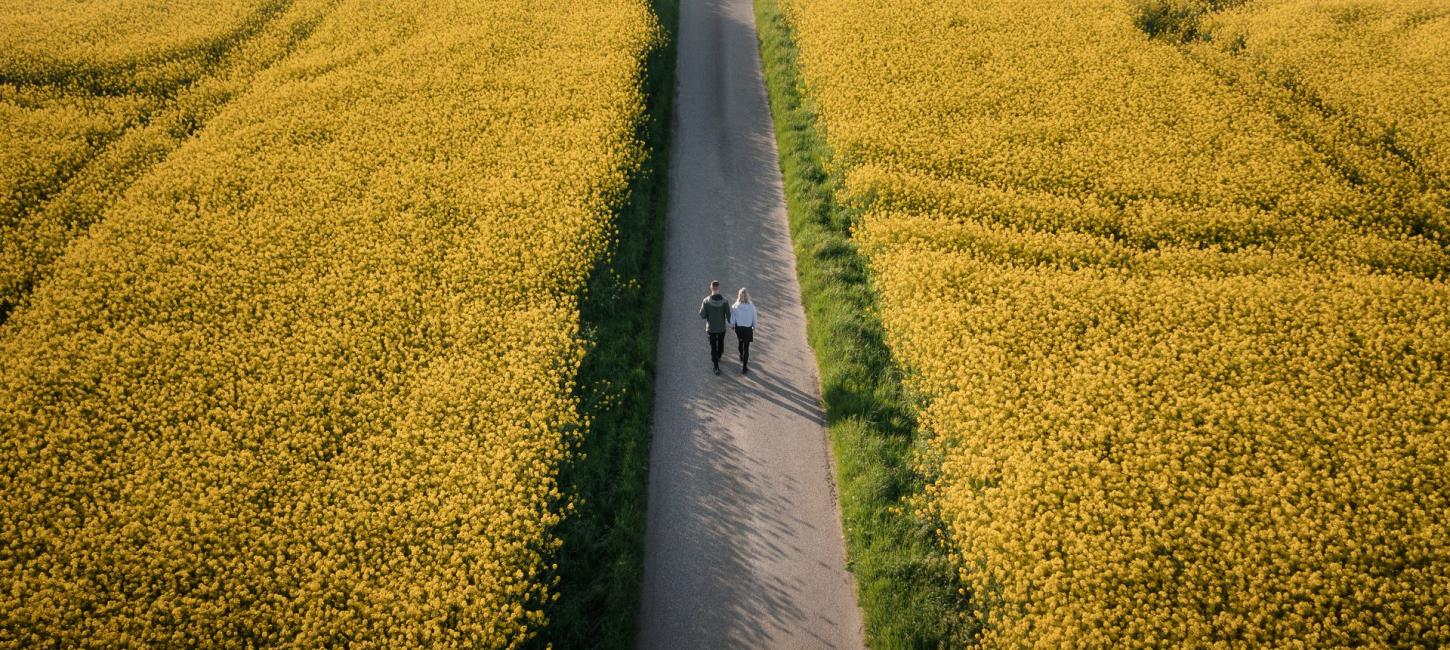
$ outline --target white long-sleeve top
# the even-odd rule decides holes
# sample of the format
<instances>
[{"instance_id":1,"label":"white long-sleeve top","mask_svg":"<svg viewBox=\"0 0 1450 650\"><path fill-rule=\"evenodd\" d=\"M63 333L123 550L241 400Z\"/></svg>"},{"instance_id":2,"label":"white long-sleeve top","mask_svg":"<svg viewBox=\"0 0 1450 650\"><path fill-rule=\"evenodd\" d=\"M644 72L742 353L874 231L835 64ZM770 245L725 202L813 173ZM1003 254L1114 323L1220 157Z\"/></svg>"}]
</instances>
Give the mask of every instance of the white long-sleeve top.
<instances>
[{"instance_id":1,"label":"white long-sleeve top","mask_svg":"<svg viewBox=\"0 0 1450 650\"><path fill-rule=\"evenodd\" d=\"M754 327L756 324L757 314L755 306L750 303L738 303L732 307L730 318L730 325L740 327Z\"/></svg>"}]
</instances>

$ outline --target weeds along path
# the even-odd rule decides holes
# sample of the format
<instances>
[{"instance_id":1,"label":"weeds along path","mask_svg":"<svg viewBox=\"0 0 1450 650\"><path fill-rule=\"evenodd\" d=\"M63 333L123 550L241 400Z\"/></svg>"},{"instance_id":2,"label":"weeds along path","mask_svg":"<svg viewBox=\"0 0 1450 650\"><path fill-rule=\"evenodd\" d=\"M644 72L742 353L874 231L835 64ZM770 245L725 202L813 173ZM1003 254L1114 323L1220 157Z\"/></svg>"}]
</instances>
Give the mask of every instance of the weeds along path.
<instances>
[{"instance_id":1,"label":"weeds along path","mask_svg":"<svg viewBox=\"0 0 1450 650\"><path fill-rule=\"evenodd\" d=\"M814 357L807 341L777 156L749 0L683 0L679 17L676 108L671 161L670 202L650 468L640 646L646 648L707 647L862 647L862 632L853 579L846 570L842 534ZM706 335L696 311L711 279L719 279L731 297L740 286L748 287L761 313L748 376L740 374L733 333L728 338L720 377L711 373Z\"/></svg>"}]
</instances>

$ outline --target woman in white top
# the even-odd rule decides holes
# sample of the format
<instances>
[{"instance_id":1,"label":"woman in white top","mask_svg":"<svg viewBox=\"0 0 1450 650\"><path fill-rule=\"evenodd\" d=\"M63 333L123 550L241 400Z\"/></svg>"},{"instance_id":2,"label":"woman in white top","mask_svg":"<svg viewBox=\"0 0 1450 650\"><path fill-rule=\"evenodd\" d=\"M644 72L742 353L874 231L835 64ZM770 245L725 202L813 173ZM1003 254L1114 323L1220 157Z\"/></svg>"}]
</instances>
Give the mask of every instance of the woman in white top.
<instances>
[{"instance_id":1,"label":"woman in white top","mask_svg":"<svg viewBox=\"0 0 1450 650\"><path fill-rule=\"evenodd\" d=\"M753 339L753 333L757 318L756 308L751 302L747 289L742 287L737 294L737 299L730 312L730 323L736 334L738 342L738 349L742 366L741 373L748 374L749 346Z\"/></svg>"}]
</instances>

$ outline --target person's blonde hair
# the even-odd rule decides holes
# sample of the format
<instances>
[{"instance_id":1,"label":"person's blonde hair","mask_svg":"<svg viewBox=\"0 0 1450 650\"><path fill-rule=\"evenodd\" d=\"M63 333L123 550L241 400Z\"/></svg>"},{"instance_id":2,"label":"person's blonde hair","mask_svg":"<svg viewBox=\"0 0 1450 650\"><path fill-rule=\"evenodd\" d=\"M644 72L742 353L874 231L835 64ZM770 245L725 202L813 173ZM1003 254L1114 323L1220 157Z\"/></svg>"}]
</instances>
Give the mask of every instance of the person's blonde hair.
<instances>
[{"instance_id":1,"label":"person's blonde hair","mask_svg":"<svg viewBox=\"0 0 1450 650\"><path fill-rule=\"evenodd\" d=\"M750 304L751 302L747 288L741 287L737 294L737 300L735 306L743 303Z\"/></svg>"}]
</instances>

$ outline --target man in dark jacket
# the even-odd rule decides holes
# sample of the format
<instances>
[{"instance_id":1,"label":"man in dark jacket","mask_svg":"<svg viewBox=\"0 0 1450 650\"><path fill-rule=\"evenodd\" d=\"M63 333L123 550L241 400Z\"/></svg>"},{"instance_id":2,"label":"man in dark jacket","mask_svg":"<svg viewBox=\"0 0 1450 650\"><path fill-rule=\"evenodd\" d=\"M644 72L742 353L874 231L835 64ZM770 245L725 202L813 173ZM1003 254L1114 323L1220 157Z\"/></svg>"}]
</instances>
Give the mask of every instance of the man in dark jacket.
<instances>
[{"instance_id":1,"label":"man in dark jacket","mask_svg":"<svg viewBox=\"0 0 1450 650\"><path fill-rule=\"evenodd\" d=\"M713 280L710 284L710 294L702 302L699 314L701 318L707 321L706 328L710 346L711 358L714 372L717 376L720 372L719 365L724 349L724 340L730 316L730 307L728 302L719 292L720 283Z\"/></svg>"}]
</instances>

